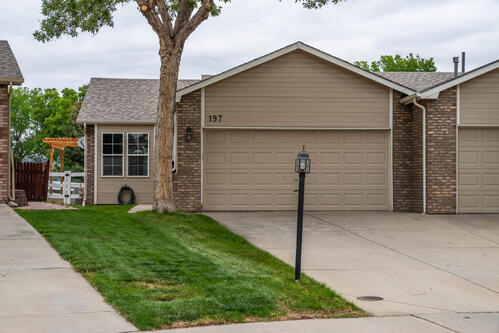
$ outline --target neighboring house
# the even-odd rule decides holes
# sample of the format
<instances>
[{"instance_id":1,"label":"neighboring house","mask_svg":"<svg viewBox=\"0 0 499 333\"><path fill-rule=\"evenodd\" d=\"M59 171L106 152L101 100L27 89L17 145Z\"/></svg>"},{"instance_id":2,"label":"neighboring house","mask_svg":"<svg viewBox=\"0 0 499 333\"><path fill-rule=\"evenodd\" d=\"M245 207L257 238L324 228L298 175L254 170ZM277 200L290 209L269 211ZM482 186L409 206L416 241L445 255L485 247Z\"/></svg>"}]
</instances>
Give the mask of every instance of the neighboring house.
<instances>
[{"instance_id":1,"label":"neighboring house","mask_svg":"<svg viewBox=\"0 0 499 333\"><path fill-rule=\"evenodd\" d=\"M4 202L8 200L8 196L10 177L11 171L9 167L10 159L10 93L13 85L21 85L23 82L23 77L13 53L7 41L0 40L0 202Z\"/></svg>"},{"instance_id":2,"label":"neighboring house","mask_svg":"<svg viewBox=\"0 0 499 333\"><path fill-rule=\"evenodd\" d=\"M451 73L372 73L299 42L225 72L199 81L178 81L174 160L176 171L174 178L174 193L177 206L185 210L291 210L296 208L297 176L294 172L294 159L304 144L312 159L312 173L307 176L305 208L311 210L369 210L441 213L472 212L499 212L499 60L456 77ZM86 126L87 203L116 204L118 190L126 183L134 189L139 203L151 203L153 198L154 124L156 119L158 80L92 79L77 121Z\"/></svg>"}]
</instances>

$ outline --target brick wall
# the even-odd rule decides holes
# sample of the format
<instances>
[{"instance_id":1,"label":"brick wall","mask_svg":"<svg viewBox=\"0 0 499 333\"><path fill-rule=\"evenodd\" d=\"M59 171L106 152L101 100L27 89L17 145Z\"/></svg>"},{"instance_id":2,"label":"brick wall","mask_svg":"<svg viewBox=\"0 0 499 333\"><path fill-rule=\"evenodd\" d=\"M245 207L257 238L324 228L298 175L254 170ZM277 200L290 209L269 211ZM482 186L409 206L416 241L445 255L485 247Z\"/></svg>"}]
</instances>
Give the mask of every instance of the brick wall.
<instances>
[{"instance_id":1,"label":"brick wall","mask_svg":"<svg viewBox=\"0 0 499 333\"><path fill-rule=\"evenodd\" d=\"M421 113L414 113L410 105L405 106L399 102L404 95L398 92L394 91L393 96L393 188L393 210L396 212L422 212L422 153L421 149L422 135L421 128L422 124Z\"/></svg>"},{"instance_id":2,"label":"brick wall","mask_svg":"<svg viewBox=\"0 0 499 333\"><path fill-rule=\"evenodd\" d=\"M456 94L456 87L441 92L437 100L430 100L426 101L427 117L427 208L427 213L434 214L452 214L456 213L456 115L457 111Z\"/></svg>"},{"instance_id":3,"label":"brick wall","mask_svg":"<svg viewBox=\"0 0 499 333\"><path fill-rule=\"evenodd\" d=\"M0 85L0 202L4 202L7 200L7 196L8 164L9 131L8 124L8 110L9 104L8 89L8 85Z\"/></svg>"},{"instance_id":4,"label":"brick wall","mask_svg":"<svg viewBox=\"0 0 499 333\"><path fill-rule=\"evenodd\" d=\"M87 188L86 191L87 195L86 202L87 205L94 205L94 174L95 176L94 169L95 165L94 161L95 155L94 149L95 145L95 125L86 125L86 151L85 149L86 156L86 184Z\"/></svg>"},{"instance_id":5,"label":"brick wall","mask_svg":"<svg viewBox=\"0 0 499 333\"><path fill-rule=\"evenodd\" d=\"M413 190L413 208L412 212L417 212L421 213L424 211L423 200L423 113L421 109L411 104L413 117L412 128L412 158L411 163L413 164L412 171L411 187Z\"/></svg>"},{"instance_id":6,"label":"brick wall","mask_svg":"<svg viewBox=\"0 0 499 333\"><path fill-rule=\"evenodd\" d=\"M437 100L418 101L426 108L426 197L427 214L437 214L441 213L452 214L456 213L456 89L452 88L442 92ZM422 128L422 110L414 105L402 106L399 101L402 96L399 92L394 92L393 125L393 179L394 211L403 212L423 212L423 172L422 165L423 161Z\"/></svg>"},{"instance_id":7,"label":"brick wall","mask_svg":"<svg viewBox=\"0 0 499 333\"><path fill-rule=\"evenodd\" d=\"M173 186L175 202L177 208L187 211L199 211L201 207L201 95L199 90L182 97L181 102L177 104L177 124L178 128L177 155L177 172L173 178ZM192 130L193 138L191 142L186 142L186 130L189 126Z\"/></svg>"}]
</instances>

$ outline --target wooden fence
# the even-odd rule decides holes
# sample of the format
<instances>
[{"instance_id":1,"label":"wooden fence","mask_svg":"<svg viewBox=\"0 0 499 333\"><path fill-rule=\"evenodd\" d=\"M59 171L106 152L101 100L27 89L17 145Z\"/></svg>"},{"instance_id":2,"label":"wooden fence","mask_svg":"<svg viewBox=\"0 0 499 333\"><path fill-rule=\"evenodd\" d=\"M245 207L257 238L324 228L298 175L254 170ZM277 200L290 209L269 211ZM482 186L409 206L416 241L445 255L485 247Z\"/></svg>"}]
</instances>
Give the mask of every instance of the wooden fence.
<instances>
[{"instance_id":1,"label":"wooden fence","mask_svg":"<svg viewBox=\"0 0 499 333\"><path fill-rule=\"evenodd\" d=\"M22 189L24 190L28 201L43 201L47 200L47 190L49 174L49 166L47 162L41 163L35 163L15 162L15 185L16 189Z\"/></svg>"}]
</instances>

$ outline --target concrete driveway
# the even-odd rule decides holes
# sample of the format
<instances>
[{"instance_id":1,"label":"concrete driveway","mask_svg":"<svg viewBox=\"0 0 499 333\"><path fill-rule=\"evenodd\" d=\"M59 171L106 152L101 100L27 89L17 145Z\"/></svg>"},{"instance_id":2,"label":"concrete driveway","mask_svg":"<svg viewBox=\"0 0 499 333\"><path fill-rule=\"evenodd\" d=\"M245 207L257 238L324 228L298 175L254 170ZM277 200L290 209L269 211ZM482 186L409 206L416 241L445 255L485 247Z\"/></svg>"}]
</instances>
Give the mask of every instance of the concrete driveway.
<instances>
[{"instance_id":1,"label":"concrete driveway","mask_svg":"<svg viewBox=\"0 0 499 333\"><path fill-rule=\"evenodd\" d=\"M307 212L304 220L303 258L302 267L306 274L326 284L349 300L377 316L400 315L414 315L429 321L435 321L446 327L446 323L465 320L484 315L489 320L477 320L484 324L488 322L488 328L472 327L477 331L499 332L499 215L464 215L454 216L401 213L349 212ZM294 265L295 252L296 212L214 212L207 214L256 245L288 263ZM361 296L382 296L384 301L370 302L357 300Z\"/></svg>"}]
</instances>

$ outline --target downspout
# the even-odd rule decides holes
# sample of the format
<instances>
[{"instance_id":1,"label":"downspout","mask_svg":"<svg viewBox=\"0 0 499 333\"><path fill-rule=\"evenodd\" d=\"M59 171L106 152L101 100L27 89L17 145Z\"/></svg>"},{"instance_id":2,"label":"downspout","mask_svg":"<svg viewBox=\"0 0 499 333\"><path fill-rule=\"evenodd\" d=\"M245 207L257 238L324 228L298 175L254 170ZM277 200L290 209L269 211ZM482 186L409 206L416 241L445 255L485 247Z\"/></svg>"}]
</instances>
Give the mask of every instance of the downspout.
<instances>
[{"instance_id":1,"label":"downspout","mask_svg":"<svg viewBox=\"0 0 499 333\"><path fill-rule=\"evenodd\" d=\"M422 105L417 102L416 97L415 99L414 97L413 102L414 105L422 110L422 147L423 163L422 167L423 179L423 214L426 214L426 196L427 192L426 185L426 108Z\"/></svg>"},{"instance_id":2,"label":"downspout","mask_svg":"<svg viewBox=\"0 0 499 333\"><path fill-rule=\"evenodd\" d=\"M12 148L11 145L11 134L10 130L11 124L11 97L13 88L13 84L11 80L7 91L8 95L8 156L7 161L8 159L8 165L7 170L8 168L7 183L7 196L9 201L15 201L15 167ZM10 189L10 194L9 192Z\"/></svg>"},{"instance_id":3,"label":"downspout","mask_svg":"<svg viewBox=\"0 0 499 333\"><path fill-rule=\"evenodd\" d=\"M87 194L88 187L87 166L87 139L86 122L84 122L84 139L85 137L84 144L84 191L84 198L82 204L82 206L86 206Z\"/></svg>"}]
</instances>

